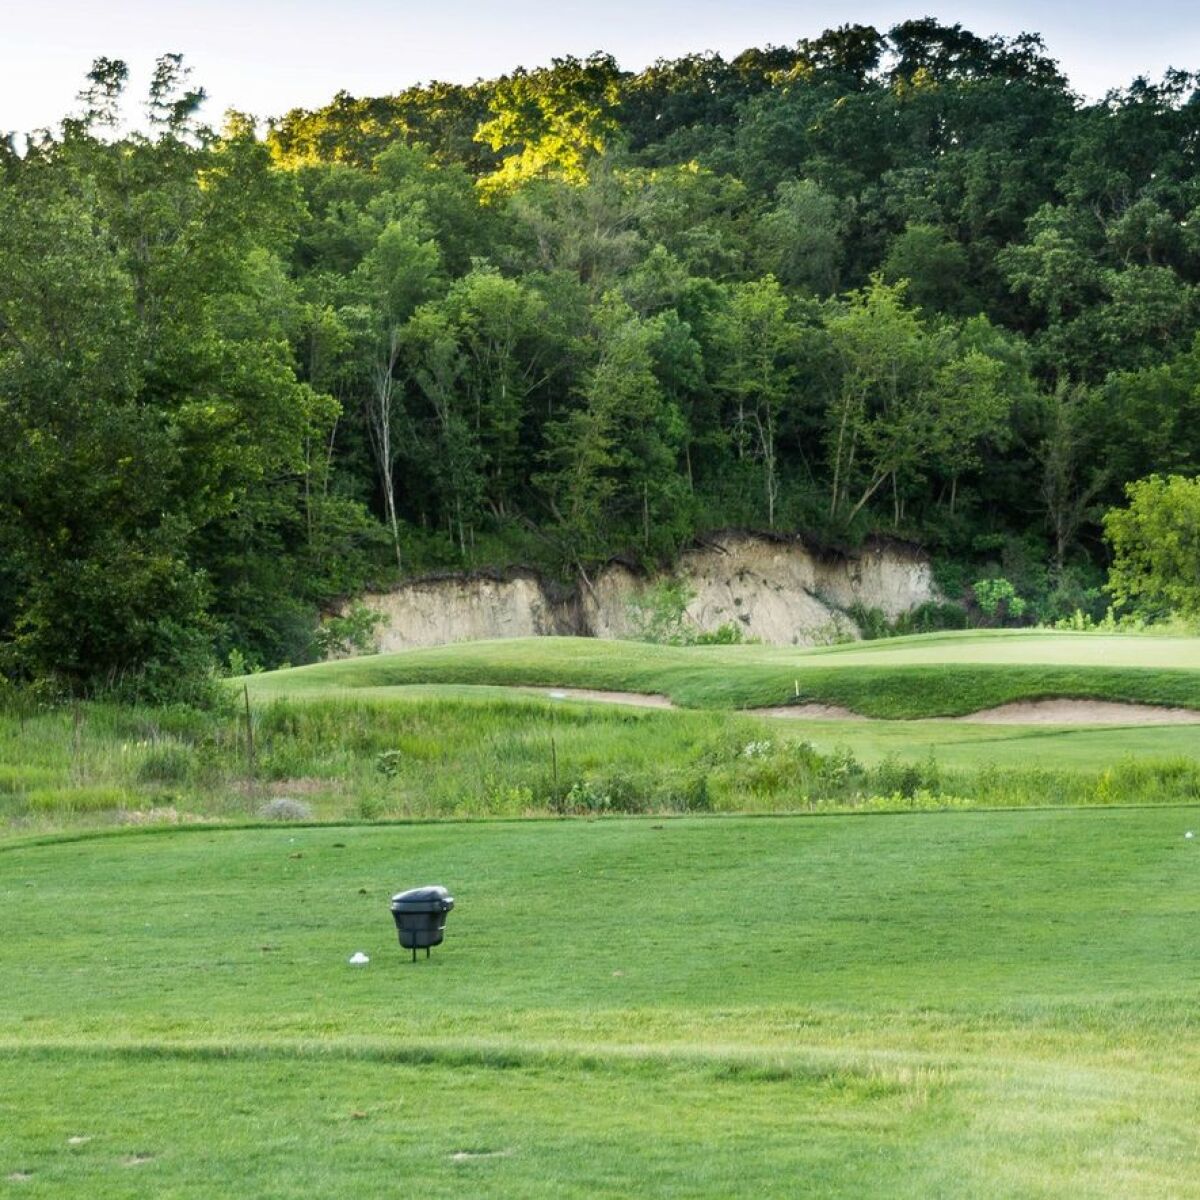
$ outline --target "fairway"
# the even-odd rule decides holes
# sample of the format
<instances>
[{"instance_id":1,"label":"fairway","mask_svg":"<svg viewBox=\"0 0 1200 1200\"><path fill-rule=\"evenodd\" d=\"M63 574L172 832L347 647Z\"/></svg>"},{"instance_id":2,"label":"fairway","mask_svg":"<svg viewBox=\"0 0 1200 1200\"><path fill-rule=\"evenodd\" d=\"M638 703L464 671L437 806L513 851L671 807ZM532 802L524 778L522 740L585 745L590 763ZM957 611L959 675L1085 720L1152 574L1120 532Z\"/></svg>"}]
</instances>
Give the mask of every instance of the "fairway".
<instances>
[{"instance_id":1,"label":"fairway","mask_svg":"<svg viewBox=\"0 0 1200 1200\"><path fill-rule=\"evenodd\" d=\"M1200 840L1183 837L1200 813L1181 809L785 818L661 819L209 830L13 843L0 852L0 900L7 916L0 948L0 1179L20 1177L23 1196L84 1189L97 1196L234 1193L295 1197L338 1184L432 1195L620 1196L635 1188L676 1196L868 1194L1113 1195L1199 1195L1200 1153L1190 1132L1200 1086L1192 1022L1200 965L1193 943L1200 900ZM457 895L444 946L413 966L399 950L386 905L390 891L437 880ZM345 962L358 949L373 960L358 971Z\"/></svg>"},{"instance_id":2,"label":"fairway","mask_svg":"<svg viewBox=\"0 0 1200 1200\"><path fill-rule=\"evenodd\" d=\"M1030 698L1069 696L1200 706L1200 639L985 632L798 651L759 646L677 647L563 638L478 643L333 662L246 677L250 714L56 713L6 718L0 779L13 826L1 848L0 1185L26 1196L405 1194L532 1197L993 1196L1200 1196L1200 1151L1192 1132L1200 1094L1200 1052L1192 1035L1200 967L1194 939L1200 896L1199 730L1189 725L1015 726L928 719ZM185 813L242 821L268 798L297 794L327 823L87 832L105 806L179 805ZM457 896L444 945L413 965L398 946L386 902L393 891L437 881ZM344 817L610 812L611 796L647 816L342 824ZM783 719L738 710L791 699L841 704L887 720ZM670 696L675 712L546 695L569 686Z\"/></svg>"},{"instance_id":3,"label":"fairway","mask_svg":"<svg viewBox=\"0 0 1200 1200\"><path fill-rule=\"evenodd\" d=\"M816 661L836 655L839 665L890 665L948 663L1154 667L1164 669L1200 669L1200 637L1118 633L1070 633L1036 630L977 630L881 639L813 649L799 653Z\"/></svg>"}]
</instances>

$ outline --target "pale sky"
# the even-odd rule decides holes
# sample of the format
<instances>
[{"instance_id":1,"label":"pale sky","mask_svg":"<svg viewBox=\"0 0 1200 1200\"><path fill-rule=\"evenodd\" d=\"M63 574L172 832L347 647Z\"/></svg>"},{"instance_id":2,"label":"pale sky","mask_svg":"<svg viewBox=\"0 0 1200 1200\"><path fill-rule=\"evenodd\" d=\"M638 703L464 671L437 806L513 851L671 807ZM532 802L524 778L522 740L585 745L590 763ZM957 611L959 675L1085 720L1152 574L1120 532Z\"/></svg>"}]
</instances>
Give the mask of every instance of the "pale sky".
<instances>
[{"instance_id":1,"label":"pale sky","mask_svg":"<svg viewBox=\"0 0 1200 1200\"><path fill-rule=\"evenodd\" d=\"M900 20L927 15L963 24L980 35L1040 31L1077 90L1095 98L1143 73L1156 79L1167 66L1200 71L1200 4L1195 0L1064 0L981 2L785 0L591 0L422 0L138 0L0 0L0 132L54 125L69 110L92 59L100 55L127 60L133 72L129 98L141 99L152 62L161 52L182 51L211 98L203 113L213 125L230 106L263 118L299 106L320 106L341 88L357 95L386 94L432 78L464 83L521 66L543 65L553 56L608 50L627 69L638 69L658 58L711 49L730 56L747 47L769 43L787 45L845 22L870 23L883 30Z\"/></svg>"}]
</instances>

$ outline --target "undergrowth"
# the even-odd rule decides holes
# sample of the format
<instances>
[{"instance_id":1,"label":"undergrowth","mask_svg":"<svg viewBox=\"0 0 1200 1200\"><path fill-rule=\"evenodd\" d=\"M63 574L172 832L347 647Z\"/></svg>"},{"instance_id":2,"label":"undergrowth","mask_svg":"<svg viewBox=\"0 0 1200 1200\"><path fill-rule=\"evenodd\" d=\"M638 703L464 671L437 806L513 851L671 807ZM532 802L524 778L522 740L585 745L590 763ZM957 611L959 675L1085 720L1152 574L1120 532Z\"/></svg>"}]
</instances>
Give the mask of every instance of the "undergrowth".
<instances>
[{"instance_id":1,"label":"undergrowth","mask_svg":"<svg viewBox=\"0 0 1200 1200\"><path fill-rule=\"evenodd\" d=\"M244 714L93 704L0 718L0 818L10 829L114 821L251 818L273 799L320 819L631 813L767 812L1192 802L1200 798L1200 763L1186 758L1127 758L1096 770L996 767L948 768L931 753L920 759L894 755L866 762L849 747L817 749L795 727L739 715L556 705L531 699L382 701L340 698L300 702L280 700L255 711L248 740Z\"/></svg>"}]
</instances>

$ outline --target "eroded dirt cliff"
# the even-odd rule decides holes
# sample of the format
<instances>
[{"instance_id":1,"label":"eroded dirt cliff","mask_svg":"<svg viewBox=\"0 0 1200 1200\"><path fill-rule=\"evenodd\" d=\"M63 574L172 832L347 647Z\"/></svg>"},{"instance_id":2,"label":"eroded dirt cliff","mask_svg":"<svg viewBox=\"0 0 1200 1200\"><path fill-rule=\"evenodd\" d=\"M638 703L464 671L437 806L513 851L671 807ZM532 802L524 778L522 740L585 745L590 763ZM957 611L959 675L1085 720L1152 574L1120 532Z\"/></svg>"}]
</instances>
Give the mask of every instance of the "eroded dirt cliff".
<instances>
[{"instance_id":1,"label":"eroded dirt cliff","mask_svg":"<svg viewBox=\"0 0 1200 1200\"><path fill-rule=\"evenodd\" d=\"M881 609L890 620L938 597L928 559L916 549L893 543L875 543L849 554L820 554L800 541L733 533L713 536L683 554L674 573L695 593L686 613L697 629L709 632L733 621L746 637L781 645L812 645L830 641L838 634L856 636L858 631L847 611L856 606ZM631 603L657 581L614 562L568 594L526 572L503 577L455 576L410 581L389 592L365 595L362 600L383 617L378 630L381 651L490 638L554 635L625 637L637 632Z\"/></svg>"}]
</instances>

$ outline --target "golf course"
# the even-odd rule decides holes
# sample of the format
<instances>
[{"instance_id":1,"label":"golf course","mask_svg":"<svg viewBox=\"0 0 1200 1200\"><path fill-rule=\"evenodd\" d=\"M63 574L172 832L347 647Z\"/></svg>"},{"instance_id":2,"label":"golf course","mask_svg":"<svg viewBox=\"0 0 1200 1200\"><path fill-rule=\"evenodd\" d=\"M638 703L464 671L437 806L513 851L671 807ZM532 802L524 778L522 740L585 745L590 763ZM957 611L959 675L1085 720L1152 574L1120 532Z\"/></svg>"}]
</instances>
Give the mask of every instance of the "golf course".
<instances>
[{"instance_id":1,"label":"golf course","mask_svg":"<svg viewBox=\"0 0 1200 1200\"><path fill-rule=\"evenodd\" d=\"M334 662L229 681L230 708L211 718L106 707L3 715L0 991L0 1188L21 1196L411 1194L457 1196L1179 1196L1200 1195L1195 923L1200 907L1200 786L1193 726L1165 722L995 724L955 719L995 704L1065 700L1200 706L1200 639L976 631L803 651L751 646L677 648L568 639L472 644ZM398 944L387 904L393 892L436 881L456 896L443 944L414 963ZM842 703L852 716L789 719L753 709ZM666 697L676 708L627 705L628 693Z\"/></svg>"},{"instance_id":2,"label":"golf course","mask_svg":"<svg viewBox=\"0 0 1200 1200\"><path fill-rule=\"evenodd\" d=\"M924 14L893 5L471 4L49 4L14 7L0 42L0 1002L0 1200L1200 1200L1200 7L971 4Z\"/></svg>"},{"instance_id":3,"label":"golf course","mask_svg":"<svg viewBox=\"0 0 1200 1200\"><path fill-rule=\"evenodd\" d=\"M1061 697L1200 708L1200 639L1152 635L992 630L912 636L807 649L755 645L678 646L579 638L518 638L377 655L262 674L247 680L257 697L297 697L349 689L384 696L405 685L571 686L663 695L682 707L740 709L807 702L842 705L865 717L909 719L966 716L1003 703Z\"/></svg>"}]
</instances>

